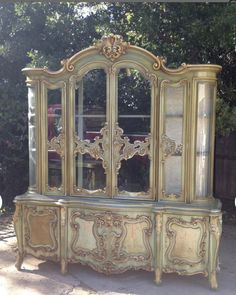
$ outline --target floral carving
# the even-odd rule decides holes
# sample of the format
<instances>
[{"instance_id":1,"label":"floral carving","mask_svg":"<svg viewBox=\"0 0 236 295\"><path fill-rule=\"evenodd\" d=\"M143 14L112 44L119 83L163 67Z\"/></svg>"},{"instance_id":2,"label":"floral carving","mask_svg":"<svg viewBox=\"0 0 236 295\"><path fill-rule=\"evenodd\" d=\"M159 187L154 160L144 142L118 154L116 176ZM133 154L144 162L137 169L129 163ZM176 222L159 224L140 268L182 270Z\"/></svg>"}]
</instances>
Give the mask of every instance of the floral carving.
<instances>
[{"instance_id":1,"label":"floral carving","mask_svg":"<svg viewBox=\"0 0 236 295\"><path fill-rule=\"evenodd\" d=\"M117 59L122 55L125 54L127 47L128 49L129 44L126 42L124 42L122 36L118 35L111 34L107 36L103 36L101 40L94 44L94 45L100 52L100 54L104 55L106 58L111 60L112 61L116 60Z\"/></svg>"}]
</instances>

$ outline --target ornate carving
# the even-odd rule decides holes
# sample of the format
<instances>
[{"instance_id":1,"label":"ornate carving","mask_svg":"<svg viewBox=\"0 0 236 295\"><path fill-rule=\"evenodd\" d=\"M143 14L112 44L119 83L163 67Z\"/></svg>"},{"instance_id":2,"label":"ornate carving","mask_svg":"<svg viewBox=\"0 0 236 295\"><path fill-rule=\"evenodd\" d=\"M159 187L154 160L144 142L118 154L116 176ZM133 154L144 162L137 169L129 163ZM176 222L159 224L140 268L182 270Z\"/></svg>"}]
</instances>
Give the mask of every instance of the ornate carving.
<instances>
[{"instance_id":1,"label":"ornate carving","mask_svg":"<svg viewBox=\"0 0 236 295\"><path fill-rule=\"evenodd\" d=\"M183 151L183 146L184 145L180 144L177 145L175 141L167 136L166 134L163 134L161 140L161 145L163 153L163 160L164 160L168 157L172 155L177 155L181 156Z\"/></svg>"},{"instance_id":2,"label":"ornate carving","mask_svg":"<svg viewBox=\"0 0 236 295\"><path fill-rule=\"evenodd\" d=\"M34 206L36 207L25 207L25 217L26 215L25 222L25 239L27 246L35 252L37 252L43 257L43 252L51 253L55 253L58 249L58 238L57 234L58 220L58 214L57 209L53 208L44 208ZM42 242L40 242L40 237L36 244L32 239L38 234L35 231L35 226L33 226L33 219L35 218L43 220L48 219L48 221L46 229L49 233L45 233L39 232L42 236ZM46 241L48 237L43 236L44 234L49 236L50 241ZM36 225L40 227L40 222ZM32 230L32 226L34 227L34 231Z\"/></svg>"},{"instance_id":3,"label":"ornate carving","mask_svg":"<svg viewBox=\"0 0 236 295\"><path fill-rule=\"evenodd\" d=\"M117 175L121 166L121 161L123 160L127 160L131 158L135 155L143 156L148 155L150 159L150 143L151 139L150 135L147 136L144 141L135 140L134 143L130 143L130 139L127 137L123 137L123 131L118 125L118 123L115 124L114 133L114 139L113 143L114 153L114 160L116 168Z\"/></svg>"},{"instance_id":4,"label":"ornate carving","mask_svg":"<svg viewBox=\"0 0 236 295\"><path fill-rule=\"evenodd\" d=\"M178 274L183 276L184 275L189 275L202 274L206 277L208 276L208 272L206 270L202 271L197 271L191 272L191 273L186 270L179 270L172 267L164 267L162 270L163 272L168 273L172 273L174 272Z\"/></svg>"},{"instance_id":5,"label":"ornate carving","mask_svg":"<svg viewBox=\"0 0 236 295\"><path fill-rule=\"evenodd\" d=\"M222 216L220 215L216 216L210 216L210 231L211 235L214 239L214 247L212 250L212 271L210 272L210 276L209 280L210 282L211 288L216 289L218 288L217 276L216 275L216 270L218 266L219 248L220 241L222 230Z\"/></svg>"},{"instance_id":6,"label":"ornate carving","mask_svg":"<svg viewBox=\"0 0 236 295\"><path fill-rule=\"evenodd\" d=\"M191 267L198 264L205 263L206 251L206 238L207 240L206 223L207 222L206 218L191 218L191 221L187 221L181 218L175 217L169 217L166 223L166 232L169 239L169 245L167 249L165 254L168 261L173 264L177 266L184 265L188 265ZM178 230L173 228L174 225L177 225L180 229L181 232L181 228L189 228L194 230L199 229L200 233L198 243L197 245L193 245L196 247L195 255L198 258L191 257L187 257L187 253L180 253L174 254L175 248L179 248L176 244L177 240ZM191 243L191 240L186 240L185 243Z\"/></svg>"},{"instance_id":7,"label":"ornate carving","mask_svg":"<svg viewBox=\"0 0 236 295\"><path fill-rule=\"evenodd\" d=\"M75 256L90 258L92 259L86 263L95 269L101 272L108 273L120 273L128 269L131 269L135 267L131 262L139 263L141 265L136 268L144 268L150 270L152 262L152 250L150 245L149 238L152 233L152 222L150 217L143 215L131 218L126 215L121 215L110 212L85 214L84 212L75 211L71 217L71 226L73 231L73 235L71 243L71 249ZM138 253L126 253L124 246L124 242L127 236L127 225L141 224L144 223L145 225L142 230L142 241L144 249L144 252ZM93 236L96 241L96 248L91 250L82 248L77 245L80 232L80 227L78 219L80 219L93 222ZM122 264L130 263L130 266L122 265ZM98 265L94 262L99 262Z\"/></svg>"},{"instance_id":8,"label":"ornate carving","mask_svg":"<svg viewBox=\"0 0 236 295\"><path fill-rule=\"evenodd\" d=\"M106 122L105 127L103 127L100 131L101 137L97 135L92 143L90 140L81 140L76 134L74 137L74 156L78 153L83 154L89 154L89 155L97 160L100 159L102 160L102 164L105 171L105 173L107 173L108 165L107 157L107 153L109 149L109 134L108 125Z\"/></svg>"},{"instance_id":9,"label":"ornate carving","mask_svg":"<svg viewBox=\"0 0 236 295\"><path fill-rule=\"evenodd\" d=\"M49 142L48 140L48 149L55 150L57 154L58 154L63 158L64 158L64 154L65 136L64 132L60 133L57 137L53 137Z\"/></svg>"},{"instance_id":10,"label":"ornate carving","mask_svg":"<svg viewBox=\"0 0 236 295\"><path fill-rule=\"evenodd\" d=\"M126 53L126 49L129 47L129 43L123 41L123 36L111 34L107 36L103 36L101 40L94 44L95 47L99 50L100 54L104 55L106 58L111 60L112 61L116 60L117 59L122 55Z\"/></svg>"}]
</instances>

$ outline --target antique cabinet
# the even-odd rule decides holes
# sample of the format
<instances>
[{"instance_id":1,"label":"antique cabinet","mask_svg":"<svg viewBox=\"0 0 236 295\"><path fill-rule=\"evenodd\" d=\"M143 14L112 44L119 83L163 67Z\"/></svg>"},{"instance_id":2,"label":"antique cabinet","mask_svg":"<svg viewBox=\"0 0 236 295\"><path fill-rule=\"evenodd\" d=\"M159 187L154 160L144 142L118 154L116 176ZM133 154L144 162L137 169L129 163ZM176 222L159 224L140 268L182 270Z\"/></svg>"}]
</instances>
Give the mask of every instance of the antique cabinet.
<instances>
[{"instance_id":1,"label":"antique cabinet","mask_svg":"<svg viewBox=\"0 0 236 295\"><path fill-rule=\"evenodd\" d=\"M77 53L69 59L62 61L62 69L53 72L45 68L24 68L23 72L27 78L29 109L29 188L27 193L15 198L16 207L14 221L18 244L17 270L21 268L24 256L28 254L60 262L62 273L67 273L68 263L79 263L91 266L95 270L108 274L120 273L130 269L142 269L155 272L155 282L160 284L162 273L176 272L181 275L190 275L201 273L208 277L212 288L217 288L216 272L218 263L218 254L221 231L221 204L212 195L216 81L216 76L222 67L215 65L182 65L177 69L166 68L164 60L139 47L130 45L117 35L108 35L90 47Z\"/></svg>"}]
</instances>

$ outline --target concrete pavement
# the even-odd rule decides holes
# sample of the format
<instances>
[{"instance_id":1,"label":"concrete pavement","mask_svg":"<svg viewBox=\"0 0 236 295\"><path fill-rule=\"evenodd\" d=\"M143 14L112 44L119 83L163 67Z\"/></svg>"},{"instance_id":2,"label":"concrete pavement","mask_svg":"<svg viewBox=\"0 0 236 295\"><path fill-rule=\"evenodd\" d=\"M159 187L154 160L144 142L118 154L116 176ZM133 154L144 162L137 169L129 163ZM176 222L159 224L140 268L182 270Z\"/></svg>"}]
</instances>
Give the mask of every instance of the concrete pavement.
<instances>
[{"instance_id":1,"label":"concrete pavement","mask_svg":"<svg viewBox=\"0 0 236 295\"><path fill-rule=\"evenodd\" d=\"M154 273L142 271L129 271L120 275L115 275L107 276L98 273L87 267L77 264L69 265L69 273L65 276L60 275L60 265L56 263L39 260L29 256L25 258L23 265L23 269L20 273L14 267L16 251L16 239L10 217L0 217L0 295L41 295L45 294L56 295L138 295L179 295L209 295L207 294L231 295L236 294L236 225L223 225L223 231L220 252L221 271L218 275L219 281L219 288L216 292L209 288L207 279L201 275L186 277L182 277L175 274L164 274L162 285L158 287L153 281Z\"/></svg>"}]
</instances>

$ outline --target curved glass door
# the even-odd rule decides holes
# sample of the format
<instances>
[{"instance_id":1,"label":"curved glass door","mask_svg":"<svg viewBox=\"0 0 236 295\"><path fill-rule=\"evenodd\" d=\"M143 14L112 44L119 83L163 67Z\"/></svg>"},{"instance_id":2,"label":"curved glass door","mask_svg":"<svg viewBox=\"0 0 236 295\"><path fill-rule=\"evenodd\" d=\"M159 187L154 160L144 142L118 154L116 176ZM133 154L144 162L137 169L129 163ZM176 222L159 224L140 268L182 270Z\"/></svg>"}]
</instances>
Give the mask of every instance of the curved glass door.
<instances>
[{"instance_id":1,"label":"curved glass door","mask_svg":"<svg viewBox=\"0 0 236 295\"><path fill-rule=\"evenodd\" d=\"M95 195L94 194L106 195L107 191L106 176L109 163L107 158L109 142L108 135L107 114L106 72L102 69L93 69L83 76L84 77L75 83L74 116L74 186L73 184L75 194Z\"/></svg>"},{"instance_id":2,"label":"curved glass door","mask_svg":"<svg viewBox=\"0 0 236 295\"><path fill-rule=\"evenodd\" d=\"M117 120L114 132L113 149L114 163L117 175L114 195L121 196L149 198L151 185L150 182L151 177L150 172L151 170L150 151L151 114L151 89L149 81L143 77L139 70L131 68L121 68L117 76L118 81L117 104Z\"/></svg>"}]
</instances>

